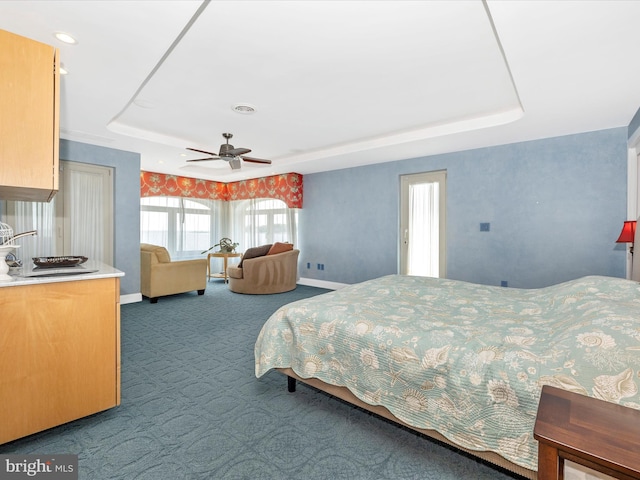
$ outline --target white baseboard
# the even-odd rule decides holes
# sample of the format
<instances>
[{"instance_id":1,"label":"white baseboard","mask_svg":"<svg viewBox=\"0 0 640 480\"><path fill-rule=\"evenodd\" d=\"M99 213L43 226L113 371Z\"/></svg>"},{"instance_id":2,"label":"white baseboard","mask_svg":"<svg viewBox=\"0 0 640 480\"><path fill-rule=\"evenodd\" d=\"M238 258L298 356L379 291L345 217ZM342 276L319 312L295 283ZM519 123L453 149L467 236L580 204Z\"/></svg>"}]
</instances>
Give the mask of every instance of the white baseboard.
<instances>
[{"instance_id":1,"label":"white baseboard","mask_svg":"<svg viewBox=\"0 0 640 480\"><path fill-rule=\"evenodd\" d=\"M134 294L120 295L120 303L121 305L130 303L134 303L142 301L142 295L141 293L138 293Z\"/></svg>"},{"instance_id":2,"label":"white baseboard","mask_svg":"<svg viewBox=\"0 0 640 480\"><path fill-rule=\"evenodd\" d=\"M304 278L301 277L297 283L301 285L309 286L328 289L333 290L337 290L349 285L347 284L314 279Z\"/></svg>"}]
</instances>

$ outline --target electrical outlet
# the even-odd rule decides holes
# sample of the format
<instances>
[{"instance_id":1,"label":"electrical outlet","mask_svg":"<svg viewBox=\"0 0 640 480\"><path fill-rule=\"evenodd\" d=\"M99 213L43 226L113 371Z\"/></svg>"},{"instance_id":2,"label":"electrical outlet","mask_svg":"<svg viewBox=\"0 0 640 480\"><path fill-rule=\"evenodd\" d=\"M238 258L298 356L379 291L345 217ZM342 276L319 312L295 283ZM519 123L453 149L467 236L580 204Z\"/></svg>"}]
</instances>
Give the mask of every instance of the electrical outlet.
<instances>
[{"instance_id":1,"label":"electrical outlet","mask_svg":"<svg viewBox=\"0 0 640 480\"><path fill-rule=\"evenodd\" d=\"M480 231L482 232L486 232L490 231L490 223L486 222L488 223L480 223Z\"/></svg>"},{"instance_id":2,"label":"electrical outlet","mask_svg":"<svg viewBox=\"0 0 640 480\"><path fill-rule=\"evenodd\" d=\"M504 280L502 280L501 283L501 287L508 287L508 281Z\"/></svg>"},{"instance_id":3,"label":"electrical outlet","mask_svg":"<svg viewBox=\"0 0 640 480\"><path fill-rule=\"evenodd\" d=\"M305 268L310 269L311 268L311 264L309 261L307 264L307 267Z\"/></svg>"}]
</instances>

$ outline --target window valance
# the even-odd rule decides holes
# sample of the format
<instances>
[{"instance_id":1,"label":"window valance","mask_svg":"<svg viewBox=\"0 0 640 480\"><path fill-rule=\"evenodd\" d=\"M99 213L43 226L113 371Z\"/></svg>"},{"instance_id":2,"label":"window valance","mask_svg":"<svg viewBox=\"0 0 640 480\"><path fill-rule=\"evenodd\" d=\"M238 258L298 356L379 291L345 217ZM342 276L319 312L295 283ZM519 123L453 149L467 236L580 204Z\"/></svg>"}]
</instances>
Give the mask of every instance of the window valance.
<instances>
[{"instance_id":1,"label":"window valance","mask_svg":"<svg viewBox=\"0 0 640 480\"><path fill-rule=\"evenodd\" d=\"M290 173L234 182L226 183L159 173L141 171L141 197L158 196L176 196L229 201L257 198L271 198L283 200L289 208L302 208L303 198L303 175L296 173Z\"/></svg>"}]
</instances>

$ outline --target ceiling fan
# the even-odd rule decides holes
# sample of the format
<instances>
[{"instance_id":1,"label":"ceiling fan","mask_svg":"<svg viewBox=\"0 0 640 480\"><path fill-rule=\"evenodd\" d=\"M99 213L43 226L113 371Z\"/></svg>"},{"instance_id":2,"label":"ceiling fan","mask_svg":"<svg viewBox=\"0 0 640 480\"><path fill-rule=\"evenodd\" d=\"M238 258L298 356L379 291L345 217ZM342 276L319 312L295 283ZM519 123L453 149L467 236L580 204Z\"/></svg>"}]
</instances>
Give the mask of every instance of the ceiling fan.
<instances>
[{"instance_id":1,"label":"ceiling fan","mask_svg":"<svg viewBox=\"0 0 640 480\"><path fill-rule=\"evenodd\" d=\"M243 148L234 148L234 145L229 144L229 140L234 136L230 133L224 133L221 135L226 139L226 143L221 145L219 153L217 154L193 148L187 148L187 150L205 154L211 156L204 158L187 160L187 162L195 162L217 160L223 160L227 161L232 169L241 169L241 164L240 159L247 162L263 164L272 164L271 160L268 160L245 156L244 154L251 152L251 149Z\"/></svg>"}]
</instances>

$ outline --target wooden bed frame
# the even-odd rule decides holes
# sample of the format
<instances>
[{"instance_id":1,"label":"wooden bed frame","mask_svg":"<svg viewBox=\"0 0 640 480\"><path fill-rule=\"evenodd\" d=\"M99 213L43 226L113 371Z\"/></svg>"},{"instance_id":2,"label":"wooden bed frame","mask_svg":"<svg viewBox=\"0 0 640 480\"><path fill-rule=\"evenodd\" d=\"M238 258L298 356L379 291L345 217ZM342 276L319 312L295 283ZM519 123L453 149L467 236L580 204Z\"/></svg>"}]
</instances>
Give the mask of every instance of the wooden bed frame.
<instances>
[{"instance_id":1,"label":"wooden bed frame","mask_svg":"<svg viewBox=\"0 0 640 480\"><path fill-rule=\"evenodd\" d=\"M294 371L289 368L280 368L275 369L288 377L288 392L295 392L296 384L296 380L336 397L346 402L398 424L465 452L473 456L509 471L533 480L537 479L537 472L525 468L508 461L501 456L493 452L485 451L476 451L463 448L449 440L435 430L423 429L411 426L398 419L388 410L384 407L380 406L370 405L361 400L345 387L339 387L328 384L316 378L300 378Z\"/></svg>"}]
</instances>

